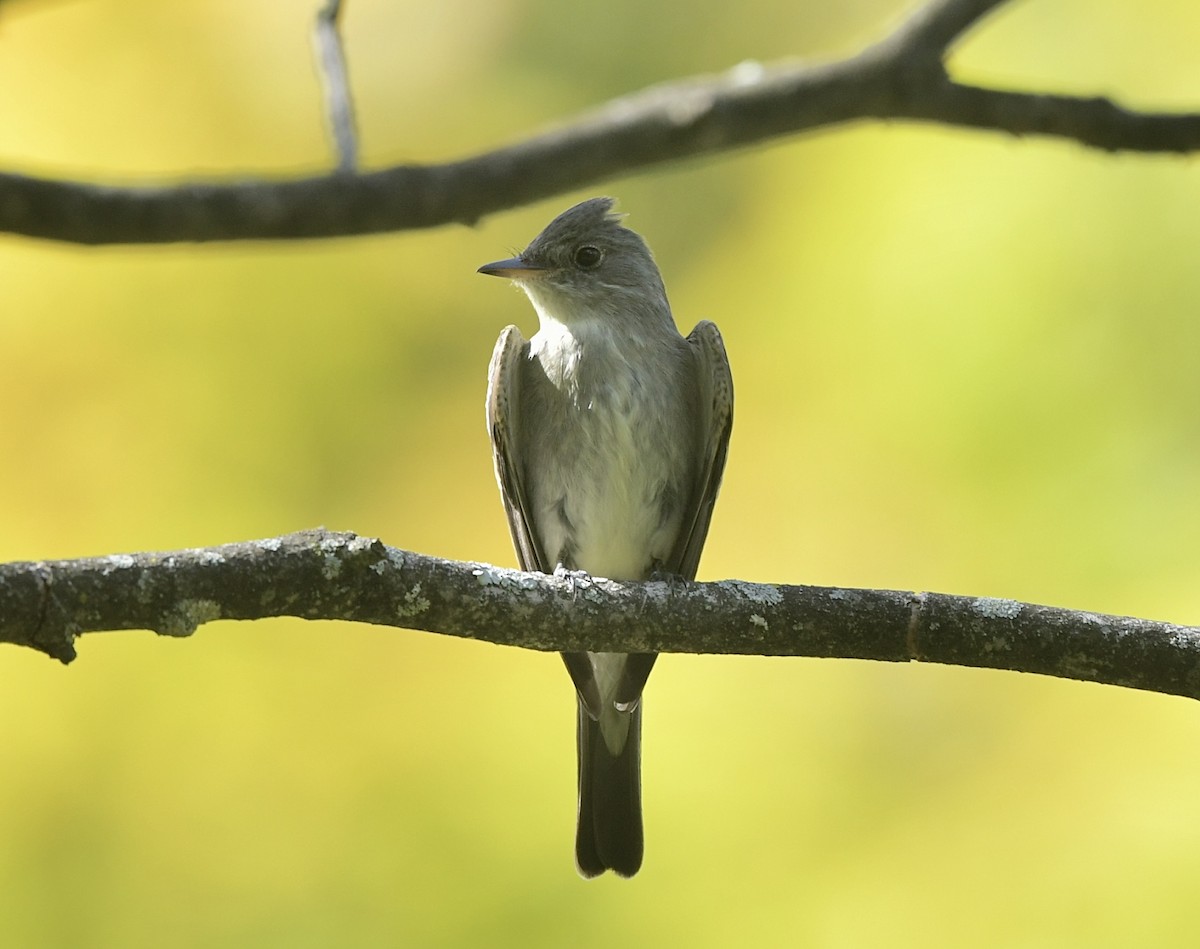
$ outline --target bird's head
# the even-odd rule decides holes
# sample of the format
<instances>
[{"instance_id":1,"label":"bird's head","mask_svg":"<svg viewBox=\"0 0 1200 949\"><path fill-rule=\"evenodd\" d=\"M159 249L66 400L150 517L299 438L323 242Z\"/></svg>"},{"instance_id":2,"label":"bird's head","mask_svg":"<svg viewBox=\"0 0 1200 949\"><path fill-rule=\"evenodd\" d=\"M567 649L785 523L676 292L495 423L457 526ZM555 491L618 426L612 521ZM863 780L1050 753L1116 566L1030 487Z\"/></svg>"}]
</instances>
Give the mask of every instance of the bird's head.
<instances>
[{"instance_id":1,"label":"bird's head","mask_svg":"<svg viewBox=\"0 0 1200 949\"><path fill-rule=\"evenodd\" d=\"M584 201L561 213L516 257L480 266L479 273L509 278L524 290L540 313L567 324L580 319L618 319L647 312L669 313L663 282L648 246L640 236L622 225L621 216L613 212L614 199L602 196Z\"/></svg>"}]
</instances>

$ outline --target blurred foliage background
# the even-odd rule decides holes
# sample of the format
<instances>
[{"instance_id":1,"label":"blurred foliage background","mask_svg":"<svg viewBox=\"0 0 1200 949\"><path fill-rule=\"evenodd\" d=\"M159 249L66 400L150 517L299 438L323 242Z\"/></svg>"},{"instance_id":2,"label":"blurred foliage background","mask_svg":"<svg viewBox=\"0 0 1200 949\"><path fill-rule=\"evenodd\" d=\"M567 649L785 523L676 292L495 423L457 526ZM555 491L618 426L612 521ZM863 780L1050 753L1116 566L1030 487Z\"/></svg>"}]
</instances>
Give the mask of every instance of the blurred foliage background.
<instances>
[{"instance_id":1,"label":"blurred foliage background","mask_svg":"<svg viewBox=\"0 0 1200 949\"><path fill-rule=\"evenodd\" d=\"M535 325L526 300L473 268L523 245L558 211L590 193L613 193L657 252L681 325L712 317L723 328L738 384L737 428L701 577L940 590L1200 623L1200 267L1200 187L1193 158L1100 154L1066 143L899 123L858 125L634 176L462 228L333 242L87 249L0 237L0 558L20 560L209 545L326 524L432 554L513 564L482 423L486 360L504 324ZM1187 700L1005 673L840 661L665 657L647 690L645 870L633 881L581 882L573 872L573 696L557 658L405 631L283 621L210 625L182 643L136 632L86 637L71 669L12 648L0 652L0 936L8 946L728 945L1060 947L1193 944L1200 919L1200 706ZM249 0L6 0L0 13L0 168L109 183L314 173L330 162L308 37L315 5ZM550 0L350 0L344 26L367 164L447 160L503 143L644 84L760 58L841 56L882 35L911 3L646 2L623 0L564 9ZM1021 88L1112 94L1139 108L1188 108L1200 103L1195 3L1050 0L1008 5L961 45L953 64L960 77Z\"/></svg>"}]
</instances>

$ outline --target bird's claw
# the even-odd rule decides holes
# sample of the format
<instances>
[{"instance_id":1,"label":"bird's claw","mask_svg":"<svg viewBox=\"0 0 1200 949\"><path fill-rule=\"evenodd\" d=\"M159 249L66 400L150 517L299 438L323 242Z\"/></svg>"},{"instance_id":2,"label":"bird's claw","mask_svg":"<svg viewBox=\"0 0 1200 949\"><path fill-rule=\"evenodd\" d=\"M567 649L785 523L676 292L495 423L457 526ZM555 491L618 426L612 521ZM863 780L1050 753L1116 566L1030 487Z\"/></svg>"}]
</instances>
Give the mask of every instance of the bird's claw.
<instances>
[{"instance_id":1,"label":"bird's claw","mask_svg":"<svg viewBox=\"0 0 1200 949\"><path fill-rule=\"evenodd\" d=\"M577 596L579 589L585 590L593 584L593 577L585 570L571 570L560 564L554 569L554 577L566 581L573 599Z\"/></svg>"},{"instance_id":2,"label":"bird's claw","mask_svg":"<svg viewBox=\"0 0 1200 949\"><path fill-rule=\"evenodd\" d=\"M667 588L667 598L669 601L674 594L676 587L683 580L679 575L666 570L656 560L646 581L664 583ZM644 609L651 593L647 590L643 594L642 609Z\"/></svg>"},{"instance_id":3,"label":"bird's claw","mask_svg":"<svg viewBox=\"0 0 1200 949\"><path fill-rule=\"evenodd\" d=\"M656 564L650 573L648 580L654 582L663 582L673 589L675 585L683 579L677 574L667 570Z\"/></svg>"}]
</instances>

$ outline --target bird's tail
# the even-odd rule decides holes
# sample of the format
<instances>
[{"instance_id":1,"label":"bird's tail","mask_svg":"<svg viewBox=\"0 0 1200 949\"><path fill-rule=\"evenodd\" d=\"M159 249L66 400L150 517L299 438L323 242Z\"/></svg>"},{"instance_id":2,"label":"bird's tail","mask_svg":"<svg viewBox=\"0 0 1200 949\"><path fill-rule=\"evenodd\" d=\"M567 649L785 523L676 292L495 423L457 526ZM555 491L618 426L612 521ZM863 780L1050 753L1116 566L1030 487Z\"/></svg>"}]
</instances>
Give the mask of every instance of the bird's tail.
<instances>
[{"instance_id":1,"label":"bird's tail","mask_svg":"<svg viewBox=\"0 0 1200 949\"><path fill-rule=\"evenodd\" d=\"M591 718L580 700L578 707L577 741L578 749L578 818L576 844L576 861L579 872L586 877L594 877L609 869L624 877L630 877L639 870L643 858L643 830L641 810L640 761L641 702L632 710L627 739L620 753L614 756L604 741L599 723Z\"/></svg>"}]
</instances>

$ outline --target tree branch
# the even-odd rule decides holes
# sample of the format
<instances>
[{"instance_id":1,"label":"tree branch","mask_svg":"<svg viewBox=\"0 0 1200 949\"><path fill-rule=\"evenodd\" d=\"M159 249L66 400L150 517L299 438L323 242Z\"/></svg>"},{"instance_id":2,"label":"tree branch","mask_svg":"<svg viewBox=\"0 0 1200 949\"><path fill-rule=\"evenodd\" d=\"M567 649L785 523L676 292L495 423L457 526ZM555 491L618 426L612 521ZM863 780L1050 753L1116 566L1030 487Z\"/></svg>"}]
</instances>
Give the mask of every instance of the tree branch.
<instances>
[{"instance_id":1,"label":"tree branch","mask_svg":"<svg viewBox=\"0 0 1200 949\"><path fill-rule=\"evenodd\" d=\"M621 583L599 579L582 583L481 564L447 561L389 547L378 540L318 529L270 539L181 551L0 565L0 641L31 647L67 663L75 657L74 638L95 631L146 628L168 636L188 636L201 624L219 619L258 619L275 616L344 620L415 629L540 650L598 650L826 657L930 662L1021 671L1200 698L1200 628L991 599L939 594L759 584L733 580L710 583Z\"/></svg>"},{"instance_id":2,"label":"tree branch","mask_svg":"<svg viewBox=\"0 0 1200 949\"><path fill-rule=\"evenodd\" d=\"M847 60L815 66L743 64L720 76L698 77L651 88L613 102L558 129L477 156L435 165L406 165L355 174L344 170L299 180L190 183L160 187L115 187L0 173L0 231L82 244L316 238L427 228L453 222L473 223L483 216L661 163L725 151L805 131L863 119L909 119L1010 133L1053 136L1108 150L1185 153L1200 149L1200 113L1144 113L1127 110L1106 99L1012 92L958 84L949 79L943 63L950 45L1003 0L935 0L919 11L885 40Z\"/></svg>"}]
</instances>

